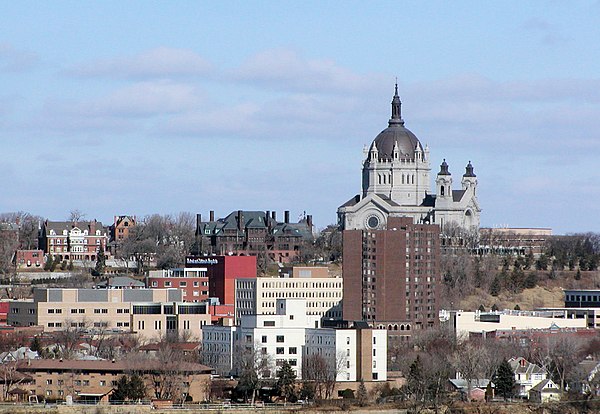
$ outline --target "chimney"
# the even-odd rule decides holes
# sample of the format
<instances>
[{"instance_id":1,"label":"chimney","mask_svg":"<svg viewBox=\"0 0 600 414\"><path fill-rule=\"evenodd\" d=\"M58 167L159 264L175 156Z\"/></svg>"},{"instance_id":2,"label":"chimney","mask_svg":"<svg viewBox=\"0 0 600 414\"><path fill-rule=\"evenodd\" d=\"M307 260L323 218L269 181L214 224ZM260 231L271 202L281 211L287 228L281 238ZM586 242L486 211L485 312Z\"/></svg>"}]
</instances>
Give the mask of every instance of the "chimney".
<instances>
[{"instance_id":1,"label":"chimney","mask_svg":"<svg viewBox=\"0 0 600 414\"><path fill-rule=\"evenodd\" d=\"M209 213L209 221L212 222L214 221L214 212L212 209Z\"/></svg>"},{"instance_id":2,"label":"chimney","mask_svg":"<svg viewBox=\"0 0 600 414\"><path fill-rule=\"evenodd\" d=\"M284 210L284 222L287 224L289 224L289 216L290 212L286 210L285 212Z\"/></svg>"},{"instance_id":3,"label":"chimney","mask_svg":"<svg viewBox=\"0 0 600 414\"><path fill-rule=\"evenodd\" d=\"M238 230L243 230L244 227L243 216L242 210L238 210L237 215L238 226Z\"/></svg>"},{"instance_id":4,"label":"chimney","mask_svg":"<svg viewBox=\"0 0 600 414\"><path fill-rule=\"evenodd\" d=\"M197 213L196 216L196 233L197 235L200 228L202 220L202 217L200 213Z\"/></svg>"},{"instance_id":5,"label":"chimney","mask_svg":"<svg viewBox=\"0 0 600 414\"><path fill-rule=\"evenodd\" d=\"M95 230L96 220L92 221L90 221L90 234L94 234L95 232Z\"/></svg>"},{"instance_id":6,"label":"chimney","mask_svg":"<svg viewBox=\"0 0 600 414\"><path fill-rule=\"evenodd\" d=\"M270 217L270 211L266 210L268 211L265 211L265 226L270 227L269 225Z\"/></svg>"},{"instance_id":7,"label":"chimney","mask_svg":"<svg viewBox=\"0 0 600 414\"><path fill-rule=\"evenodd\" d=\"M272 219L275 223L276 221L276 211L272 211Z\"/></svg>"},{"instance_id":8,"label":"chimney","mask_svg":"<svg viewBox=\"0 0 600 414\"><path fill-rule=\"evenodd\" d=\"M307 227L310 229L312 229L313 224L312 221L312 215L307 215L306 217Z\"/></svg>"}]
</instances>

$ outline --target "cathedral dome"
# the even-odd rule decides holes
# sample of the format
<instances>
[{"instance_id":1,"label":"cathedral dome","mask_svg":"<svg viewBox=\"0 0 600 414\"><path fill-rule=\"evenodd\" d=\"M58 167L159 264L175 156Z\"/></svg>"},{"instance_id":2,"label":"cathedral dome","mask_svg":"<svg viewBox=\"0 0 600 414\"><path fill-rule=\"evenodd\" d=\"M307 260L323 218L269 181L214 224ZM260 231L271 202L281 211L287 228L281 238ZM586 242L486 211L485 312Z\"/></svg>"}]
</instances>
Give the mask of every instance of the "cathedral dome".
<instances>
[{"instance_id":1,"label":"cathedral dome","mask_svg":"<svg viewBox=\"0 0 600 414\"><path fill-rule=\"evenodd\" d=\"M389 121L389 126L377 135L372 145L376 146L380 158L388 159L392 158L392 153L396 144L400 154L398 159L414 159L414 151L418 148L423 152L423 148L417 137L411 131L404 127L404 122L401 116L401 103L398 94L397 85L395 86L395 94L392 103L392 116Z\"/></svg>"}]
</instances>

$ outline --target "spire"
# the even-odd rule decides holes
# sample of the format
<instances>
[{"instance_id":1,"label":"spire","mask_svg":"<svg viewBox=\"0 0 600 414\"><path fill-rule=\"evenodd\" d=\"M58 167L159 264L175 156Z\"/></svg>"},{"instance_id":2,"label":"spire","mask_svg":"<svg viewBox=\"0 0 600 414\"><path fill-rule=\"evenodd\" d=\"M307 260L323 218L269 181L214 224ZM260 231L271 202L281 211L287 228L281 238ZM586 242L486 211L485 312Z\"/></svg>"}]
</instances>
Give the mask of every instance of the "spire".
<instances>
[{"instance_id":1,"label":"spire","mask_svg":"<svg viewBox=\"0 0 600 414\"><path fill-rule=\"evenodd\" d=\"M404 122L401 116L401 102L398 93L398 85L396 80L395 89L395 93L392 102L392 115L389 121L389 126L395 125L399 125L403 126Z\"/></svg>"},{"instance_id":2,"label":"spire","mask_svg":"<svg viewBox=\"0 0 600 414\"><path fill-rule=\"evenodd\" d=\"M443 161L441 165L440 166L440 172L437 174L440 175L450 175L448 164L446 162L444 158Z\"/></svg>"},{"instance_id":3,"label":"spire","mask_svg":"<svg viewBox=\"0 0 600 414\"><path fill-rule=\"evenodd\" d=\"M466 167L466 171L463 177L476 177L476 175L474 173L474 169L471 163L471 161L469 161Z\"/></svg>"}]
</instances>

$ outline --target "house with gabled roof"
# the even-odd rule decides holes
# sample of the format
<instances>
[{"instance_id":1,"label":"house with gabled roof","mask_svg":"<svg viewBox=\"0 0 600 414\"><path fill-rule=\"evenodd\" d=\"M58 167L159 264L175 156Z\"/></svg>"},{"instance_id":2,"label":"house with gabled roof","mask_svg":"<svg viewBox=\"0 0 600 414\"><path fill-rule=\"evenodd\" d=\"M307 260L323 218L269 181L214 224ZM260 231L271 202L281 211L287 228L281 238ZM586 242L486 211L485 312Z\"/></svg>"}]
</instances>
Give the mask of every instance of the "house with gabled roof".
<instances>
[{"instance_id":1,"label":"house with gabled roof","mask_svg":"<svg viewBox=\"0 0 600 414\"><path fill-rule=\"evenodd\" d=\"M528 361L522 357L518 357L516 358L512 358L508 361L514 373L516 388L516 395L523 398L529 398L529 391L538 384L546 379L548 375L547 371L543 368L535 364Z\"/></svg>"},{"instance_id":2,"label":"house with gabled roof","mask_svg":"<svg viewBox=\"0 0 600 414\"><path fill-rule=\"evenodd\" d=\"M537 403L544 403L552 401L559 401L563 393L559 386L550 379L545 379L529 390L529 401Z\"/></svg>"}]
</instances>

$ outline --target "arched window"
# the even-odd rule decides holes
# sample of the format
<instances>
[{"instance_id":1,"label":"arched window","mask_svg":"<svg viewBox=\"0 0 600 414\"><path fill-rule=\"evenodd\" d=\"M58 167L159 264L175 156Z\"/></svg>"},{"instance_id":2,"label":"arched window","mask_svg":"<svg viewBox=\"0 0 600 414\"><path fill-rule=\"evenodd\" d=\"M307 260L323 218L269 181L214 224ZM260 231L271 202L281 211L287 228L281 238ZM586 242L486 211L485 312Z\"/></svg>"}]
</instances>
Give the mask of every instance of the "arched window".
<instances>
[{"instance_id":1,"label":"arched window","mask_svg":"<svg viewBox=\"0 0 600 414\"><path fill-rule=\"evenodd\" d=\"M445 195L445 187L443 186L441 186L440 195L443 196Z\"/></svg>"}]
</instances>

